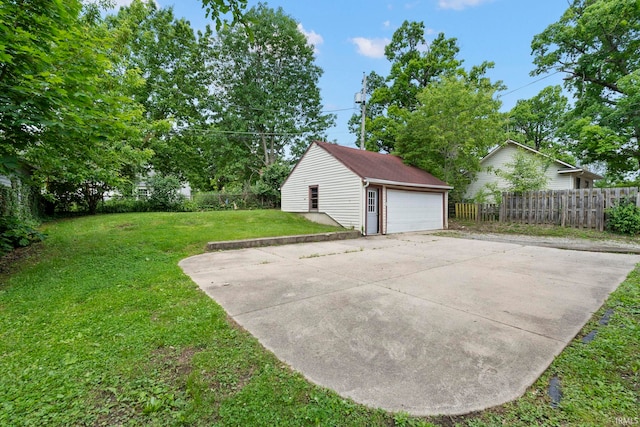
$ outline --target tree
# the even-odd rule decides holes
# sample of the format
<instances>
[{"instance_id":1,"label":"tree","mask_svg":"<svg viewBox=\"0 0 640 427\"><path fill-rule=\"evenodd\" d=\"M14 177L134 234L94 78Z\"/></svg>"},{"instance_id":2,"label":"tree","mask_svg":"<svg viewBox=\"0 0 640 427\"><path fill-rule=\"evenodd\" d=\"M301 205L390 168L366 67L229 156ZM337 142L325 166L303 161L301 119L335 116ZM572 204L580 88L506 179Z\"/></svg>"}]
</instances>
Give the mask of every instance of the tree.
<instances>
[{"instance_id":1,"label":"tree","mask_svg":"<svg viewBox=\"0 0 640 427\"><path fill-rule=\"evenodd\" d=\"M515 134L515 138L537 150L556 154L559 150L557 139L568 109L568 99L562 95L562 88L558 86L550 86L543 89L540 93L528 100L519 100L509 114L509 123Z\"/></svg>"},{"instance_id":2,"label":"tree","mask_svg":"<svg viewBox=\"0 0 640 427\"><path fill-rule=\"evenodd\" d=\"M290 173L293 165L280 161L278 161L263 169L261 176L252 188L253 192L261 197L263 204L267 204L275 207L280 206L281 196L280 188Z\"/></svg>"},{"instance_id":3,"label":"tree","mask_svg":"<svg viewBox=\"0 0 640 427\"><path fill-rule=\"evenodd\" d=\"M531 191L543 190L548 182L548 178L546 174L549 164L545 162L536 156L528 155L520 149L514 156L512 161L505 164L507 170L499 170L495 171L498 176L504 179L507 183L505 190L520 193Z\"/></svg>"},{"instance_id":4,"label":"tree","mask_svg":"<svg viewBox=\"0 0 640 427\"><path fill-rule=\"evenodd\" d=\"M503 116L499 111L501 103L494 96L501 84L491 84L487 79L471 74L467 75L445 77L439 82L430 84L417 96L420 106L417 110L410 114L407 124L400 133L397 141L395 154L400 155L406 163L416 166L431 173L454 187L451 197L454 200L461 200L468 185L480 169L480 160L495 143L502 139Z\"/></svg>"},{"instance_id":5,"label":"tree","mask_svg":"<svg viewBox=\"0 0 640 427\"><path fill-rule=\"evenodd\" d=\"M69 196L81 201L92 211L105 190L121 184L148 154L136 145L136 134L142 123L140 106L132 100L126 88L136 85L140 78L135 72L118 75L113 70L113 53L114 39L101 22L99 10L95 4L84 5L76 0L63 1L50 0L43 2L29 2L7 1L0 6L0 30L3 34L0 58L0 132L1 136L0 149L4 156L25 158L34 168L34 181L44 184L55 200Z\"/></svg>"},{"instance_id":6,"label":"tree","mask_svg":"<svg viewBox=\"0 0 640 427\"><path fill-rule=\"evenodd\" d=\"M251 9L246 15L251 36L239 28L225 28L220 31L215 47L216 59L212 66L215 70L218 78L215 84L221 107L219 126L221 130L220 143L215 149L220 156L217 177L229 176L229 172L233 173L232 178L255 181L263 168L269 166L285 156L296 158L301 155L311 139L323 139L325 130L333 124L334 116L323 114L318 81L322 71L314 62L313 47L308 44L304 35L298 30L297 23L280 9L274 10L262 4Z\"/></svg>"},{"instance_id":7,"label":"tree","mask_svg":"<svg viewBox=\"0 0 640 427\"><path fill-rule=\"evenodd\" d=\"M202 0L203 7L205 8L206 15L214 20L216 25L216 30L220 30L222 26L229 24L228 20L224 19L223 15L230 13L232 17L232 26L238 23L245 23L243 12L246 8L247 4L247 0Z\"/></svg>"},{"instance_id":8,"label":"tree","mask_svg":"<svg viewBox=\"0 0 640 427\"><path fill-rule=\"evenodd\" d=\"M368 150L392 152L397 137L406 122L409 113L418 107L417 95L432 82L438 81L444 76L454 73L461 65L462 61L457 59L458 49L456 38L446 38L442 32L430 43L426 42L424 23L405 21L394 33L391 43L385 47L385 56L391 63L391 73L383 80L374 72L367 79L371 89L365 126L366 132L366 146ZM355 126L360 122L360 116L355 114L350 121L350 131L359 135L359 127Z\"/></svg>"},{"instance_id":9,"label":"tree","mask_svg":"<svg viewBox=\"0 0 640 427\"><path fill-rule=\"evenodd\" d=\"M132 179L151 153L141 147L141 133L145 126L142 107L132 99L132 93L142 82L137 72L118 73L114 70L113 47L115 40L94 9L90 8L77 18L75 25L66 31L65 41L51 50L52 72L71 77L59 79L56 89L74 96L66 98L67 104L59 106L54 111L57 120L47 123L41 123L37 128L38 143L27 147L22 154L35 168L34 179L42 184L49 198L59 203L76 202L93 214L106 191L123 186Z\"/></svg>"},{"instance_id":10,"label":"tree","mask_svg":"<svg viewBox=\"0 0 640 427\"><path fill-rule=\"evenodd\" d=\"M62 90L60 83L77 77L60 68L55 54L57 47L65 43L68 32L74 25L80 12L81 5L79 1L52 0L44 2L26 2L15 0L5 0L0 6L0 156L15 157L25 149L38 143L42 127L57 121L57 111L61 106L70 104L73 95Z\"/></svg>"},{"instance_id":11,"label":"tree","mask_svg":"<svg viewBox=\"0 0 640 427\"><path fill-rule=\"evenodd\" d=\"M573 140L573 148L577 156L587 163L601 161L606 163L609 175L620 180L638 177L640 165L640 74L640 4L637 0L574 0L559 20L534 37L532 47L536 67L532 74L536 75L555 70L566 74L565 83L577 100L565 130Z\"/></svg>"},{"instance_id":12,"label":"tree","mask_svg":"<svg viewBox=\"0 0 640 427\"><path fill-rule=\"evenodd\" d=\"M145 83L137 87L134 93L134 99L145 107L145 119L155 126L145 137L147 147L155 152L149 163L157 173L177 176L181 181L189 181L193 188L209 189L210 183L209 171L213 160L206 154L211 152L212 138L207 134L212 126L215 99L211 91L214 70L208 68L213 33L208 26L203 32L195 32L187 20L175 18L172 8L159 8L151 1L134 0L130 6L121 8L116 16L108 18L110 28L120 33L121 69L126 70L140 69Z\"/></svg>"}]
</instances>

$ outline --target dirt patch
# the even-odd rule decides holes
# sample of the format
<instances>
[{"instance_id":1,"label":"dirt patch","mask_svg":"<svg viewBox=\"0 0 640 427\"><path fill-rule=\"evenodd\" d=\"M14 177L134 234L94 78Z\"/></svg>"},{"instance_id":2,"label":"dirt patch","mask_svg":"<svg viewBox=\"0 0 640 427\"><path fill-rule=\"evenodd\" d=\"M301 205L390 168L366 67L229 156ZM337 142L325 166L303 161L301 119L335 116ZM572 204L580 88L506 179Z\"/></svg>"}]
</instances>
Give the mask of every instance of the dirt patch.
<instances>
[{"instance_id":1,"label":"dirt patch","mask_svg":"<svg viewBox=\"0 0 640 427\"><path fill-rule=\"evenodd\" d=\"M173 347L160 347L154 351L150 364L155 366L159 365L163 368L163 372L170 383L175 384L180 383L182 378L184 378L190 374L193 368L192 363L192 358L199 351L193 347L187 347L179 351Z\"/></svg>"},{"instance_id":2,"label":"dirt patch","mask_svg":"<svg viewBox=\"0 0 640 427\"><path fill-rule=\"evenodd\" d=\"M107 390L100 390L95 399L99 414L93 425L96 426L111 426L124 425L130 422L130 420L134 418L136 412L131 406L125 405L118 401L116 394L114 392Z\"/></svg>"},{"instance_id":3,"label":"dirt patch","mask_svg":"<svg viewBox=\"0 0 640 427\"><path fill-rule=\"evenodd\" d=\"M17 271L17 269L27 261L37 259L42 250L42 245L37 243L22 248L18 248L1 257L0 258L0 287L4 283L6 278Z\"/></svg>"}]
</instances>

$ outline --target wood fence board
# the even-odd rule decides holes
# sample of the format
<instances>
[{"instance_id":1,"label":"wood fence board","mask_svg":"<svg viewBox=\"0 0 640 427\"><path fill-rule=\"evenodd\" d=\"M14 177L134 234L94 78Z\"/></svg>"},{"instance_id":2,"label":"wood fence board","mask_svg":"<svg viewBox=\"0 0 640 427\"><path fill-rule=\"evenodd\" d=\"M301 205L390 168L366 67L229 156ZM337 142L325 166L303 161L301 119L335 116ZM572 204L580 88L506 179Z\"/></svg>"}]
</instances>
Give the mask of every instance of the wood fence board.
<instances>
[{"instance_id":1,"label":"wood fence board","mask_svg":"<svg viewBox=\"0 0 640 427\"><path fill-rule=\"evenodd\" d=\"M634 200L640 207L640 189L635 187L623 188L602 189L592 188L587 189L528 192L521 194L510 192L503 193L502 203L499 209L490 212L499 212L498 219L503 222L520 222L532 224L553 224L570 227L583 228L594 228L601 231L605 229L606 218L606 210L617 204L622 200L627 199Z\"/></svg>"}]
</instances>

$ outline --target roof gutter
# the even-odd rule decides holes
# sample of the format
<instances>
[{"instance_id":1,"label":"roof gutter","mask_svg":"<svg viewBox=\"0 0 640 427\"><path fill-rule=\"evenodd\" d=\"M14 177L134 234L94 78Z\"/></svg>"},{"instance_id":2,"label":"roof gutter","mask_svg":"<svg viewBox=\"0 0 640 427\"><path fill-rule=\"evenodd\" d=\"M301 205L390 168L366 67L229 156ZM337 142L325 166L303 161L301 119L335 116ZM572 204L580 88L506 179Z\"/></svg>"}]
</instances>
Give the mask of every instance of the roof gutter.
<instances>
[{"instance_id":1,"label":"roof gutter","mask_svg":"<svg viewBox=\"0 0 640 427\"><path fill-rule=\"evenodd\" d=\"M454 188L452 186L442 185L423 184L402 182L388 180L384 180L372 178L364 178L365 188L372 184L389 185L405 187L423 188L427 189L446 190L450 190Z\"/></svg>"},{"instance_id":2,"label":"roof gutter","mask_svg":"<svg viewBox=\"0 0 640 427\"><path fill-rule=\"evenodd\" d=\"M584 175L593 179L603 179L603 177L595 173L580 168L576 168L574 169L561 169L556 172L559 174L568 174L575 173L580 175Z\"/></svg>"}]
</instances>

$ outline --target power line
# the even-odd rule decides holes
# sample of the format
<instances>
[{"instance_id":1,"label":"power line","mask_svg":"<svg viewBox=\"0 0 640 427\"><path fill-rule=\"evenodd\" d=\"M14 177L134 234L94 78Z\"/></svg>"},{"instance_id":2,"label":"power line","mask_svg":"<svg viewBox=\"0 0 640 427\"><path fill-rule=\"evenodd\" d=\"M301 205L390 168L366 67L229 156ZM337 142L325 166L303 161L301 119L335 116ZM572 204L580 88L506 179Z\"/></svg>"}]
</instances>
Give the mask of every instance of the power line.
<instances>
[{"instance_id":1,"label":"power line","mask_svg":"<svg viewBox=\"0 0 640 427\"><path fill-rule=\"evenodd\" d=\"M560 73L560 71L557 71L553 73L540 78L525 85L509 91L503 94L497 96L497 98L501 98L508 95L532 85Z\"/></svg>"}]
</instances>

